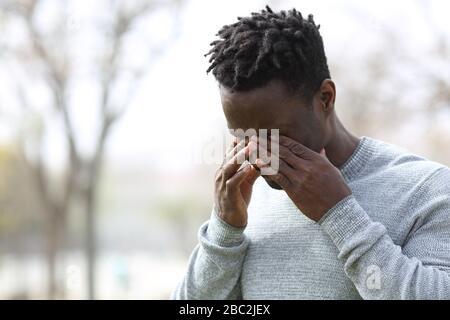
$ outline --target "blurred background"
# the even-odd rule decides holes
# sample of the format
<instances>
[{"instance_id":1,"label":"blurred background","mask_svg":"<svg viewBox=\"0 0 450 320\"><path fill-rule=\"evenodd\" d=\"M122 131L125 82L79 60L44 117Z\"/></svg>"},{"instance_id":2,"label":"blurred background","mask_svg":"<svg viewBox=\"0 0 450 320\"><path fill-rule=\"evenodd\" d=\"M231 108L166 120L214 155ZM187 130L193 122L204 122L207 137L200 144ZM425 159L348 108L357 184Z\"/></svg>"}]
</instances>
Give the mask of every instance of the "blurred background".
<instances>
[{"instance_id":1,"label":"blurred background","mask_svg":"<svg viewBox=\"0 0 450 320\"><path fill-rule=\"evenodd\" d=\"M275 10L296 8L304 14L313 13L322 33L332 75L337 85L337 110L344 123L355 133L384 140L448 165L450 160L450 2L407 0L399 1L315 0L295 1L107 0L0 0L0 299L166 299L184 273L190 253L196 244L198 226L210 216L213 200L213 177L217 164L199 160L213 138L227 133L214 77L206 75L207 59L203 57L221 26L269 5Z\"/></svg>"}]
</instances>

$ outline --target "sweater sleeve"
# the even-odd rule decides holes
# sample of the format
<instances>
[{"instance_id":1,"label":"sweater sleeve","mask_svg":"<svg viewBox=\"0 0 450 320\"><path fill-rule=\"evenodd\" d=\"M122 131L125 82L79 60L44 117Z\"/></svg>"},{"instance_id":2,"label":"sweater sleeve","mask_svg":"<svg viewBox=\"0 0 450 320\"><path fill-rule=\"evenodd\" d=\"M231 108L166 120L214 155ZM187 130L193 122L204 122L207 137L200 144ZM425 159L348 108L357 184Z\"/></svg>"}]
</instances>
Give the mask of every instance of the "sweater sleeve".
<instances>
[{"instance_id":1,"label":"sweater sleeve","mask_svg":"<svg viewBox=\"0 0 450 320\"><path fill-rule=\"evenodd\" d=\"M450 175L448 169L438 170L436 174L426 181L417 195L411 209L416 211L417 217L416 225L409 235L403 247L396 245L388 234L385 226L378 222L373 221L352 195L342 200L334 207L318 222L333 241L339 250L338 258L343 260L345 272L355 285L360 295L365 299L450 299L450 187Z\"/></svg>"},{"instance_id":2,"label":"sweater sleeve","mask_svg":"<svg viewBox=\"0 0 450 320\"><path fill-rule=\"evenodd\" d=\"M209 221L204 223L200 228L198 233L199 243L193 251L189 259L187 271L181 281L171 295L171 299L186 299L190 300L199 299L215 300L219 299L223 300L228 299L241 299L240 278L242 265L244 260L249 241L244 232L244 228L236 228L228 224L219 218L214 209Z\"/></svg>"}]
</instances>

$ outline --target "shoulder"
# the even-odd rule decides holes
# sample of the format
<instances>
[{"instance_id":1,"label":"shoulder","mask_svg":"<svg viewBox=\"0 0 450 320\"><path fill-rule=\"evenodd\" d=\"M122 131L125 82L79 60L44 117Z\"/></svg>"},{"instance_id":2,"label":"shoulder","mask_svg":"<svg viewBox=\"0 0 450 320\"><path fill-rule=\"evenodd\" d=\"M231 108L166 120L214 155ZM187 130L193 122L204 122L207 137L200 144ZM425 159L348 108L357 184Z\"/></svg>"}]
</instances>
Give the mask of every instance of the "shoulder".
<instances>
[{"instance_id":1,"label":"shoulder","mask_svg":"<svg viewBox=\"0 0 450 320\"><path fill-rule=\"evenodd\" d=\"M450 196L450 168L444 165L428 159L422 156L412 153L405 149L392 144L371 138L367 138L373 146L373 155L372 162L377 165L370 165L380 171L386 172L392 178L395 183L406 183L418 193L425 194L437 194L441 193ZM373 174L377 173L374 170Z\"/></svg>"}]
</instances>

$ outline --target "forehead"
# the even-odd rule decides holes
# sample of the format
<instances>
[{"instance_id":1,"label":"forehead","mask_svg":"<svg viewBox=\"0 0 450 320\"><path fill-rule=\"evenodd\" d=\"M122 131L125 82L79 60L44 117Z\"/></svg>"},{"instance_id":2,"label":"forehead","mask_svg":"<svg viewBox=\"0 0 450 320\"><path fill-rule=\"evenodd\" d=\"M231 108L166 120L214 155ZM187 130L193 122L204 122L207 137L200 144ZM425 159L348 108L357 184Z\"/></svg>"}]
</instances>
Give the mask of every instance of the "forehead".
<instances>
[{"instance_id":1,"label":"forehead","mask_svg":"<svg viewBox=\"0 0 450 320\"><path fill-rule=\"evenodd\" d=\"M265 86L244 92L234 91L225 87L221 86L220 91L222 106L228 123L228 127L232 129L243 128L241 129L254 128L279 128L284 126L291 121L294 114L299 109L298 102L298 98L290 93L283 83L276 81L272 81Z\"/></svg>"},{"instance_id":2,"label":"forehead","mask_svg":"<svg viewBox=\"0 0 450 320\"><path fill-rule=\"evenodd\" d=\"M286 100L291 96L286 88L284 84L279 81L274 80L270 82L265 86L247 91L235 91L220 85L220 92L223 105L224 104L228 107L238 106L243 107L250 107L256 105L270 106L270 105L283 103Z\"/></svg>"}]
</instances>

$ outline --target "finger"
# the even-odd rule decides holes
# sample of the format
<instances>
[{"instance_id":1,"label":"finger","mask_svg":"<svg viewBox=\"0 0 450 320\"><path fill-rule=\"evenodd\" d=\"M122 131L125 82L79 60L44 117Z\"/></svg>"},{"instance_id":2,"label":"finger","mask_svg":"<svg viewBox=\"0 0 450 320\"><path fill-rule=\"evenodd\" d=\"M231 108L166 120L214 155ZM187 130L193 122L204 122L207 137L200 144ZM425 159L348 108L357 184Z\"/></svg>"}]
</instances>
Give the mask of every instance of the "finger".
<instances>
[{"instance_id":1,"label":"finger","mask_svg":"<svg viewBox=\"0 0 450 320\"><path fill-rule=\"evenodd\" d=\"M303 159L299 157L289 149L283 145L279 145L278 155L279 159L284 161L290 166L295 169L300 170L304 167L306 161Z\"/></svg>"},{"instance_id":2,"label":"finger","mask_svg":"<svg viewBox=\"0 0 450 320\"><path fill-rule=\"evenodd\" d=\"M227 153L233 149L238 143L239 141L237 137L233 137L230 145L227 149L226 152Z\"/></svg>"},{"instance_id":3,"label":"finger","mask_svg":"<svg viewBox=\"0 0 450 320\"><path fill-rule=\"evenodd\" d=\"M291 151L299 157L307 160L316 158L319 154L308 148L302 144L286 136L280 135L279 138L279 143L284 146L291 150Z\"/></svg>"},{"instance_id":4,"label":"finger","mask_svg":"<svg viewBox=\"0 0 450 320\"><path fill-rule=\"evenodd\" d=\"M220 165L220 168L222 168L227 161L227 157L230 152L232 152L236 146L238 142L236 137L234 137L231 143L228 147L225 152L225 156L224 154L222 162Z\"/></svg>"},{"instance_id":5,"label":"finger","mask_svg":"<svg viewBox=\"0 0 450 320\"><path fill-rule=\"evenodd\" d=\"M300 174L300 172L294 169L286 162L282 159L279 159L279 166L278 171L280 172L287 177L290 182L292 182L296 176Z\"/></svg>"},{"instance_id":6,"label":"finger","mask_svg":"<svg viewBox=\"0 0 450 320\"><path fill-rule=\"evenodd\" d=\"M258 157L261 158L265 158L263 157L269 158L272 151L271 149L272 145L274 142L264 137L259 137L257 138L258 150Z\"/></svg>"},{"instance_id":7,"label":"finger","mask_svg":"<svg viewBox=\"0 0 450 320\"><path fill-rule=\"evenodd\" d=\"M226 184L226 189L228 193L232 193L238 190L238 188L240 185L247 177L251 171L251 165L247 164L243 169L239 170L236 174L226 181L225 186Z\"/></svg>"},{"instance_id":8,"label":"finger","mask_svg":"<svg viewBox=\"0 0 450 320\"><path fill-rule=\"evenodd\" d=\"M232 176L234 175L245 160L246 156L248 156L249 152L249 146L246 146L235 155L223 166L222 171L222 181L225 182Z\"/></svg>"},{"instance_id":9,"label":"finger","mask_svg":"<svg viewBox=\"0 0 450 320\"><path fill-rule=\"evenodd\" d=\"M301 173L290 166L288 163L281 159L279 159L278 165L278 169L272 168L273 170L274 171L269 174L263 174L264 176L275 175L279 173L283 175L288 179L290 183L295 180L296 176L300 175ZM270 163L265 162L260 159L257 159L257 164L261 169L264 168L271 167L272 164L269 162Z\"/></svg>"},{"instance_id":10,"label":"finger","mask_svg":"<svg viewBox=\"0 0 450 320\"><path fill-rule=\"evenodd\" d=\"M249 160L252 165L254 165L254 168L258 171L260 171L260 169L256 164L256 160L259 159L263 160L263 162L269 162L271 159L270 147L269 147L267 139L260 137L253 137L255 138L250 140L249 145L250 146L252 147L252 151L249 156Z\"/></svg>"},{"instance_id":11,"label":"finger","mask_svg":"<svg viewBox=\"0 0 450 320\"><path fill-rule=\"evenodd\" d=\"M257 152L258 150L258 143L256 139L252 138L251 138L248 143L248 147L250 148L249 152L248 159L251 164L254 164L258 156Z\"/></svg>"},{"instance_id":12,"label":"finger","mask_svg":"<svg viewBox=\"0 0 450 320\"><path fill-rule=\"evenodd\" d=\"M323 147L320 152L320 155L324 157L325 158L327 158L325 149Z\"/></svg>"},{"instance_id":13,"label":"finger","mask_svg":"<svg viewBox=\"0 0 450 320\"><path fill-rule=\"evenodd\" d=\"M242 149L244 148L245 144L245 140L238 141L240 142L235 141L234 146L229 149L226 154L224 159L224 163L228 162L234 155Z\"/></svg>"},{"instance_id":14,"label":"finger","mask_svg":"<svg viewBox=\"0 0 450 320\"><path fill-rule=\"evenodd\" d=\"M258 150L260 154L259 158L266 162L271 161L276 157L283 160L290 166L293 168L300 169L306 164L306 161L295 154L288 148L281 144L275 145L274 144L279 142L271 139L271 151L268 152L267 139L262 138L258 140L260 143L258 146Z\"/></svg>"}]
</instances>

